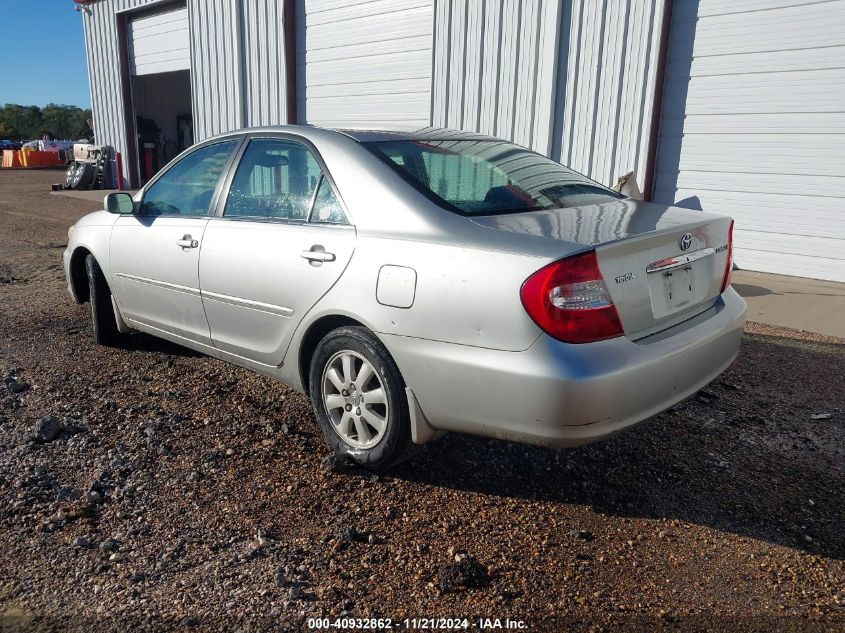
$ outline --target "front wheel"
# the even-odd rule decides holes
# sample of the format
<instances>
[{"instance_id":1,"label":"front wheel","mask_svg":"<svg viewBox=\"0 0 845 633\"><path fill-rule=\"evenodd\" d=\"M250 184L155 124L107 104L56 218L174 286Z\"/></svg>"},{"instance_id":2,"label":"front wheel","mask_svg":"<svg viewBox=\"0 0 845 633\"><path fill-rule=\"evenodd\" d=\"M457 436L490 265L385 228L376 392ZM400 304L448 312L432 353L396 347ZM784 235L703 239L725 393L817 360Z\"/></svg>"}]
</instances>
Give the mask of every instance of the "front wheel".
<instances>
[{"instance_id":1,"label":"front wheel","mask_svg":"<svg viewBox=\"0 0 845 633\"><path fill-rule=\"evenodd\" d=\"M327 440L336 453L364 467L380 470L393 466L410 457L415 447L411 439L410 418L404 382L394 361L382 343L366 328L358 326L345 326L328 333L318 345L311 362L309 377L309 390L316 417Z\"/></svg>"},{"instance_id":2,"label":"front wheel","mask_svg":"<svg viewBox=\"0 0 845 633\"><path fill-rule=\"evenodd\" d=\"M119 332L111 299L111 293L106 280L98 263L92 254L86 256L85 263L89 288L89 301L91 309L94 341L101 345L113 346L124 339L124 335Z\"/></svg>"}]
</instances>

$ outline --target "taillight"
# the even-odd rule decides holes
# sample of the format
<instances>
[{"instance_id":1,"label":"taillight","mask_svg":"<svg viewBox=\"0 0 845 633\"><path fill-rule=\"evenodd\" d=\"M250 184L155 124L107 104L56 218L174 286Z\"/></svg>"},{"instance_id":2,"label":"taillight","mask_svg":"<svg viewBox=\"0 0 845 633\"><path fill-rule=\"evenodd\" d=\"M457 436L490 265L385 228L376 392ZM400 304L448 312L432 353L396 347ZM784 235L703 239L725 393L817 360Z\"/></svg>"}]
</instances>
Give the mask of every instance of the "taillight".
<instances>
[{"instance_id":1,"label":"taillight","mask_svg":"<svg viewBox=\"0 0 845 633\"><path fill-rule=\"evenodd\" d=\"M733 264L732 259L732 247L733 235L734 221L732 220L729 227L728 241L727 256L727 260L720 294L724 292L730 283L730 278Z\"/></svg>"},{"instance_id":2,"label":"taillight","mask_svg":"<svg viewBox=\"0 0 845 633\"><path fill-rule=\"evenodd\" d=\"M598 265L595 251L590 251L549 264L535 273L523 283L520 294L523 305L531 318L550 336L568 343L587 343L620 336L623 330L618 314L604 283Z\"/></svg>"}]
</instances>

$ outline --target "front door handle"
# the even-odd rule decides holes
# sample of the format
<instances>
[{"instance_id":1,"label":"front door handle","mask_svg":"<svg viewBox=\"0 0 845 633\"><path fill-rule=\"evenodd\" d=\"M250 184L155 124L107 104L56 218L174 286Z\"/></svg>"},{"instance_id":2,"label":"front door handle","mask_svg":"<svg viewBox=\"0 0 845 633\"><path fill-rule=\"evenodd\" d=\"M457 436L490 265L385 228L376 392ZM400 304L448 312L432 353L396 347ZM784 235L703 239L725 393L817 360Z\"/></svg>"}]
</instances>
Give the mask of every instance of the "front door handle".
<instances>
[{"instance_id":1,"label":"front door handle","mask_svg":"<svg viewBox=\"0 0 845 633\"><path fill-rule=\"evenodd\" d=\"M199 244L198 240L193 239L190 234L185 234L182 238L176 241L177 245L184 249L193 248L198 248Z\"/></svg>"},{"instance_id":2,"label":"front door handle","mask_svg":"<svg viewBox=\"0 0 845 633\"><path fill-rule=\"evenodd\" d=\"M322 245L313 245L310 250L302 251L300 255L303 258L315 263L330 262L335 261L336 257L334 253L326 252Z\"/></svg>"}]
</instances>

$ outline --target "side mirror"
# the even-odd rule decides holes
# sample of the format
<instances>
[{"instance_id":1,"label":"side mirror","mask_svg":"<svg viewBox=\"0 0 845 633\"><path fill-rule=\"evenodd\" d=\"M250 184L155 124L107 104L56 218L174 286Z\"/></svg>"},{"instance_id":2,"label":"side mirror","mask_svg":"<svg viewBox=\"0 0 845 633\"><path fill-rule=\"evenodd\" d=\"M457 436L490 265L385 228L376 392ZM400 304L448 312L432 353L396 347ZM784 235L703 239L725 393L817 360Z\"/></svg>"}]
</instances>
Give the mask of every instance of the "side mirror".
<instances>
[{"instance_id":1,"label":"side mirror","mask_svg":"<svg viewBox=\"0 0 845 633\"><path fill-rule=\"evenodd\" d=\"M134 211L134 202L132 198L129 194L120 192L114 192L105 196L104 201L104 205L106 210L111 213L122 214L132 214Z\"/></svg>"}]
</instances>

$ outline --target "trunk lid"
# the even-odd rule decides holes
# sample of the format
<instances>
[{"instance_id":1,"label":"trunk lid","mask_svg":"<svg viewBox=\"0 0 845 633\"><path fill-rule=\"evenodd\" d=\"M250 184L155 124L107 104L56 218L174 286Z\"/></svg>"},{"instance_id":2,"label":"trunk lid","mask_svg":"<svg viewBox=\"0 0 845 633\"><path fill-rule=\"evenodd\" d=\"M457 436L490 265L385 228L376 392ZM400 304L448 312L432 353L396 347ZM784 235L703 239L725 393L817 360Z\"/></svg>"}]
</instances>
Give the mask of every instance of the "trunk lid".
<instances>
[{"instance_id":1,"label":"trunk lid","mask_svg":"<svg viewBox=\"0 0 845 633\"><path fill-rule=\"evenodd\" d=\"M613 200L589 206L473 218L474 222L490 228L561 242L561 258L594 247L605 284L619 314L626 336L636 339L655 333L697 315L712 306L720 294L728 257L730 218L702 212L630 200Z\"/></svg>"}]
</instances>

